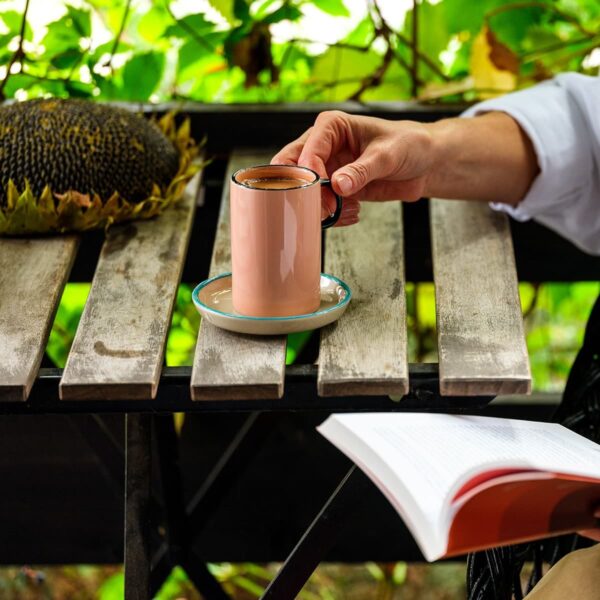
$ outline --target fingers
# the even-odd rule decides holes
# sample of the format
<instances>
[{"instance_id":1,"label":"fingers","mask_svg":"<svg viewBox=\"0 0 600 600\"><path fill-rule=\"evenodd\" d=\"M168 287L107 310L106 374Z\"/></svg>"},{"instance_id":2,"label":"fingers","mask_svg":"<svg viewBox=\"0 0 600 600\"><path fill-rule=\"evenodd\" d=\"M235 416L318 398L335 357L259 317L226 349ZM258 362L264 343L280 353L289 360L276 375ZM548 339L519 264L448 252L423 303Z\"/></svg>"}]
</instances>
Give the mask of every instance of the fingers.
<instances>
[{"instance_id":1,"label":"fingers","mask_svg":"<svg viewBox=\"0 0 600 600\"><path fill-rule=\"evenodd\" d=\"M376 201L399 200L406 202L412 202L420 199L424 195L425 181L421 178L402 181L372 181L356 193L349 196L345 196L345 199L350 199L362 201Z\"/></svg>"},{"instance_id":2,"label":"fingers","mask_svg":"<svg viewBox=\"0 0 600 600\"><path fill-rule=\"evenodd\" d=\"M328 111L319 114L305 141L301 152L298 158L298 164L312 169L324 177L328 177L326 166L331 157L347 143L351 133L350 116L340 111Z\"/></svg>"},{"instance_id":3,"label":"fingers","mask_svg":"<svg viewBox=\"0 0 600 600\"><path fill-rule=\"evenodd\" d=\"M399 160L390 149L375 142L366 147L363 153L354 161L338 169L332 176L332 183L335 190L346 196L357 194L371 182L377 180L383 180L395 174Z\"/></svg>"}]
</instances>

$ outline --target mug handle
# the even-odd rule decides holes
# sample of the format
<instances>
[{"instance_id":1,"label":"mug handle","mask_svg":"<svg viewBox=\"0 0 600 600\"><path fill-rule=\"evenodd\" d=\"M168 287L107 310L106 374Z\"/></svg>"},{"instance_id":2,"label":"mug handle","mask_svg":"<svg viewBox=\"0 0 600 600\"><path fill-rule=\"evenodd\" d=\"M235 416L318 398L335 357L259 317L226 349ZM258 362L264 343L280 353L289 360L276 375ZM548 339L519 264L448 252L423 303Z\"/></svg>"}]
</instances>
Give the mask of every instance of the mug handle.
<instances>
[{"instance_id":1,"label":"mug handle","mask_svg":"<svg viewBox=\"0 0 600 600\"><path fill-rule=\"evenodd\" d=\"M322 229L328 228L334 225L338 221L341 214L343 201L342 197L338 195L333 191L330 179L320 179L320 184L330 188L336 199L336 208L333 214L330 215L322 221Z\"/></svg>"}]
</instances>

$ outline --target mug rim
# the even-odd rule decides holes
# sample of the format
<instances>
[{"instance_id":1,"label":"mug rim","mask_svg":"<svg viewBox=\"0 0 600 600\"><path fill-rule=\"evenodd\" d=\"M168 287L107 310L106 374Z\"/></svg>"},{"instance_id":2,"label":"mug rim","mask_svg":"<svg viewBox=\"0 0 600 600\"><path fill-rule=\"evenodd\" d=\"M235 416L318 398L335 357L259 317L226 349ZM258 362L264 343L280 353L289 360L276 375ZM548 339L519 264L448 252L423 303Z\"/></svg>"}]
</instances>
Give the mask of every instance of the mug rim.
<instances>
[{"instance_id":1,"label":"mug rim","mask_svg":"<svg viewBox=\"0 0 600 600\"><path fill-rule=\"evenodd\" d=\"M248 167L243 167L235 171L231 176L231 181L235 184L250 190L272 192L277 192L308 188L320 182L322 179L317 172L307 167L295 165L283 164L272 164L253 165ZM308 171L315 176L315 180L311 182L307 182L306 185L297 186L286 188L261 188L253 187L242 182L236 180L237 175L242 172L257 168L264 168L266 167L284 167Z\"/></svg>"}]
</instances>

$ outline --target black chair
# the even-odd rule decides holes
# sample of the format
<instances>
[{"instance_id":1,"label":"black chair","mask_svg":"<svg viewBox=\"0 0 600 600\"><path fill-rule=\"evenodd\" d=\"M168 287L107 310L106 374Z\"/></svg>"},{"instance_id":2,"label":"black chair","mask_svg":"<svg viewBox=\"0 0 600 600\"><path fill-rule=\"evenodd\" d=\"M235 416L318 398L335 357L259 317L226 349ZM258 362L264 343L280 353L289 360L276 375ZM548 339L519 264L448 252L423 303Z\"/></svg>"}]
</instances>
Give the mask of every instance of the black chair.
<instances>
[{"instance_id":1,"label":"black chair","mask_svg":"<svg viewBox=\"0 0 600 600\"><path fill-rule=\"evenodd\" d=\"M467 587L469 600L520 600L542 579L544 563L552 566L568 553L589 545L589 541L575 534L570 534L531 543L497 548L469 555L467 566ZM583 344L571 369L561 403L553 417L553 420L600 444L600 296L591 312L587 326ZM521 584L521 572L526 561L532 561L534 568L524 590Z\"/></svg>"}]
</instances>

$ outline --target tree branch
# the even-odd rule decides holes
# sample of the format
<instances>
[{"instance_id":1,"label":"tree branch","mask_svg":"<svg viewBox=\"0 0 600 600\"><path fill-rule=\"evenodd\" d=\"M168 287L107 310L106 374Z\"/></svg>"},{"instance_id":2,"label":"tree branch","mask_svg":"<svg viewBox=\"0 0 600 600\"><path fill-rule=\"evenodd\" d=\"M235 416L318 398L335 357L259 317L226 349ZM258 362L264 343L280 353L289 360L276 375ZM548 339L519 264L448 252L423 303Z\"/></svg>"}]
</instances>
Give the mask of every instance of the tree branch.
<instances>
[{"instance_id":1,"label":"tree branch","mask_svg":"<svg viewBox=\"0 0 600 600\"><path fill-rule=\"evenodd\" d=\"M393 48L389 45L388 48L379 67L370 75L363 79L360 87L348 100L353 100L360 101L360 96L368 89L372 87L376 87L380 85L383 77L388 69L394 56Z\"/></svg>"},{"instance_id":2,"label":"tree branch","mask_svg":"<svg viewBox=\"0 0 600 600\"><path fill-rule=\"evenodd\" d=\"M201 36L191 27L183 20L179 20L173 12L170 6L169 0L166 0L164 4L167 11L175 23L179 26L191 36L198 44L202 46L210 52L216 52L216 49Z\"/></svg>"},{"instance_id":3,"label":"tree branch","mask_svg":"<svg viewBox=\"0 0 600 600\"><path fill-rule=\"evenodd\" d=\"M114 40L113 44L111 48L110 55L104 65L110 69L111 73L113 72L113 68L112 64L114 57L117 52L120 41L124 31L129 14L131 6L131 0L127 0L123 14L118 32Z\"/></svg>"},{"instance_id":4,"label":"tree branch","mask_svg":"<svg viewBox=\"0 0 600 600\"><path fill-rule=\"evenodd\" d=\"M519 55L519 59L524 63L531 62L546 54L580 44L588 44L584 50L592 50L600 41L600 35L598 34L593 37L583 37L572 40L568 40L559 42L537 49L522 53ZM588 45L592 42L591 46Z\"/></svg>"},{"instance_id":5,"label":"tree branch","mask_svg":"<svg viewBox=\"0 0 600 600\"><path fill-rule=\"evenodd\" d=\"M379 26L374 22L377 32L384 37L389 45L393 45L391 40L391 36L395 36L400 42L412 50L412 43L405 35L398 31L393 30L387 23L384 18L378 5L376 0L369 0L369 4L373 9L380 22ZM427 55L421 51L415 48L416 55L429 69L445 81L451 81L451 77L445 74L437 64Z\"/></svg>"},{"instance_id":6,"label":"tree branch","mask_svg":"<svg viewBox=\"0 0 600 600\"><path fill-rule=\"evenodd\" d=\"M412 51L411 80L411 94L414 99L418 96L418 68L419 64L418 47L418 30L419 26L418 15L418 5L417 0L413 0L412 23L412 32L411 47Z\"/></svg>"},{"instance_id":7,"label":"tree branch","mask_svg":"<svg viewBox=\"0 0 600 600\"><path fill-rule=\"evenodd\" d=\"M25 5L20 26L18 46L7 67L7 71L5 77L0 83L0 101L4 101L6 98L4 91L7 83L11 75L11 71L14 64L18 61L22 64L22 59L24 58L25 54L23 50L27 18L27 14L29 9L30 0L25 0Z\"/></svg>"},{"instance_id":8,"label":"tree branch","mask_svg":"<svg viewBox=\"0 0 600 600\"><path fill-rule=\"evenodd\" d=\"M349 84L354 83L358 83L362 81L362 79L358 77L354 77L350 78L344 78L332 81L325 82L320 85L316 87L311 91L306 94L306 100L309 100L323 91L329 89L336 87L339 85Z\"/></svg>"},{"instance_id":9,"label":"tree branch","mask_svg":"<svg viewBox=\"0 0 600 600\"><path fill-rule=\"evenodd\" d=\"M287 41L286 44L300 43L311 44L320 44L326 46L330 48L332 47L352 50L360 52L367 52L371 49L371 45L377 36L375 36L368 44L364 46L360 46L346 43L342 42L338 42L330 43L301 38L293 38Z\"/></svg>"}]
</instances>

